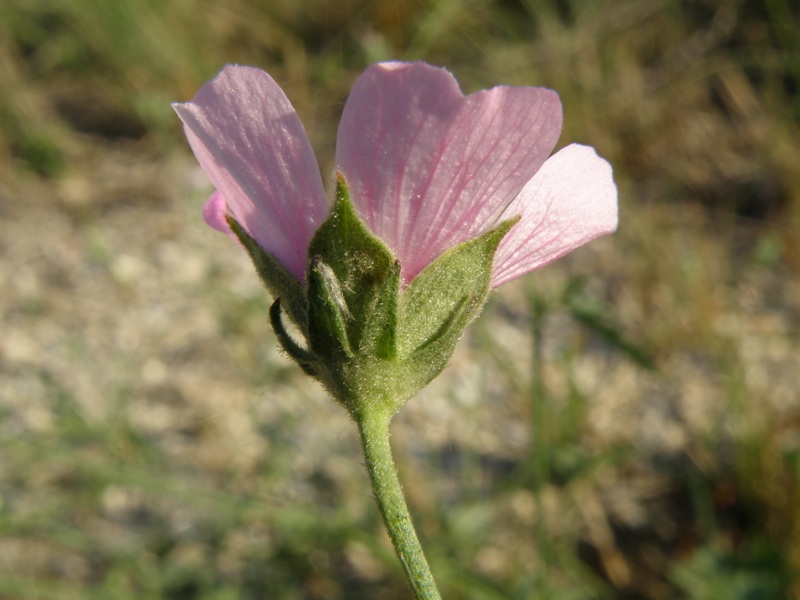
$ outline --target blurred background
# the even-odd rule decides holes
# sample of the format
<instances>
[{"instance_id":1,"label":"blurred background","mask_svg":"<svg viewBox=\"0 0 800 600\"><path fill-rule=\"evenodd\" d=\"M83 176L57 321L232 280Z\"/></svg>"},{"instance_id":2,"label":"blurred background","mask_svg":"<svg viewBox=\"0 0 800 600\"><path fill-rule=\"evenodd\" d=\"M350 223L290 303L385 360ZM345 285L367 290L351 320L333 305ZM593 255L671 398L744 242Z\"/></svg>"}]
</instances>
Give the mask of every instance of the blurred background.
<instances>
[{"instance_id":1,"label":"blurred background","mask_svg":"<svg viewBox=\"0 0 800 600\"><path fill-rule=\"evenodd\" d=\"M800 5L791 0L160 0L0 0L0 599L408 599L410 595L372 502L352 422L277 349L265 314L270 302L242 251L202 223L200 208L211 187L193 159L169 103L188 100L225 62L262 66L282 85L304 123L329 183L337 123L350 86L367 64L384 59L423 60L450 68L466 93L499 84L549 86L560 92L566 113L561 146L576 141L594 146L613 164L620 191L620 231L498 291L459 347L446 373L406 406L393 425L393 443L418 529L446 599L777 599L800 598Z\"/></svg>"}]
</instances>

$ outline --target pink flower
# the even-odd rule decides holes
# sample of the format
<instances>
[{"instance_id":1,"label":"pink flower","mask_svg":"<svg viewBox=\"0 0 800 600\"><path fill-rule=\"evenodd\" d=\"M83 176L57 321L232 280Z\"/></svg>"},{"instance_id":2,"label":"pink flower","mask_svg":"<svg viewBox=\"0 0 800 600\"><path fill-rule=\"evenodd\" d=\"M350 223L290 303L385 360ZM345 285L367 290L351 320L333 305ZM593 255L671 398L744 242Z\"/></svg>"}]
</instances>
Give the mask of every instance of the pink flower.
<instances>
[{"instance_id":1,"label":"pink flower","mask_svg":"<svg viewBox=\"0 0 800 600\"><path fill-rule=\"evenodd\" d=\"M336 167L349 183L352 201L365 225L388 246L400 263L406 284L448 248L473 238L516 214L522 217L501 242L496 254L491 287L496 287L556 259L591 240L614 231L617 225L617 194L609 164L588 147L572 144L550 157L562 127L561 105L556 93L545 88L501 86L464 96L450 72L426 64L393 62L372 65L358 79L344 107L337 138ZM308 243L330 211L319 169L299 118L281 89L267 73L251 67L227 66L211 81L205 84L191 102L174 105L195 155L216 189L203 210L208 225L229 233L224 214L230 213L264 249L273 254L299 281L305 277Z\"/></svg>"}]
</instances>

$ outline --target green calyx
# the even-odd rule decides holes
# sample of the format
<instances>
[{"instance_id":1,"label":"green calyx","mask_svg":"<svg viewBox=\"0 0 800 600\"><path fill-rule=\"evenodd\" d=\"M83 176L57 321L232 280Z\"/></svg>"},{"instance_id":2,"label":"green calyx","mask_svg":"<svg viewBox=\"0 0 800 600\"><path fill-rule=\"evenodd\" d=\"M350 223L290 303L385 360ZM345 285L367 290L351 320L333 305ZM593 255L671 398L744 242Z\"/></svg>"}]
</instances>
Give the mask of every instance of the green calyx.
<instances>
[{"instance_id":1,"label":"green calyx","mask_svg":"<svg viewBox=\"0 0 800 600\"><path fill-rule=\"evenodd\" d=\"M353 207L346 182L340 174L337 181L336 200L329 217L321 226L310 243L306 286L293 277L232 219L231 226L249 253L262 280L276 299L270 311L270 319L281 346L307 374L316 377L359 423L366 414L382 413L388 418L444 368L465 328L479 313L489 294L494 253L500 241L517 220L505 221L489 232L448 250L402 289L399 264L388 248L364 226ZM281 311L285 310L305 338L305 348L293 340L283 326Z\"/></svg>"}]
</instances>

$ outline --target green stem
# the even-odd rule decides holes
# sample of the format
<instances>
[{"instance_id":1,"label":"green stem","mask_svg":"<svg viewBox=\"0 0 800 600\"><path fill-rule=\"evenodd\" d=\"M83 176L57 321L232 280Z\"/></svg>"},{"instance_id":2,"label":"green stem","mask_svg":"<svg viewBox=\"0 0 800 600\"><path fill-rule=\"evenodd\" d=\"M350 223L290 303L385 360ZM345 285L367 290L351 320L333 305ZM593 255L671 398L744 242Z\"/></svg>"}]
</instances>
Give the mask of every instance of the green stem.
<instances>
[{"instance_id":1,"label":"green stem","mask_svg":"<svg viewBox=\"0 0 800 600\"><path fill-rule=\"evenodd\" d=\"M392 455L389 440L389 424L391 417L380 410L373 410L374 414L361 414L357 419L363 451L374 494L384 522L411 587L417 600L441 600L430 569L415 531L405 500Z\"/></svg>"}]
</instances>

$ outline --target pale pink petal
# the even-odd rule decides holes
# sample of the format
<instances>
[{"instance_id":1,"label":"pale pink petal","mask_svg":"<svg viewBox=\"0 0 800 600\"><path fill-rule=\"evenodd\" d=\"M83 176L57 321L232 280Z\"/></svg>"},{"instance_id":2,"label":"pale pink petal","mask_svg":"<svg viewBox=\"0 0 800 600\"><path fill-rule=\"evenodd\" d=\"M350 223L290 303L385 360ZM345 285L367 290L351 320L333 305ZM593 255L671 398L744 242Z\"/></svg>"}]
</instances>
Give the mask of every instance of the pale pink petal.
<instances>
[{"instance_id":1,"label":"pale pink petal","mask_svg":"<svg viewBox=\"0 0 800 600\"><path fill-rule=\"evenodd\" d=\"M216 77L201 88L191 102L173 105L183 122L188 140L199 162L215 187L225 199L232 215L262 247L271 253L298 279L304 278L309 240L327 216L329 210L316 160L298 116L281 89L267 73L251 67L227 66Z\"/></svg>"},{"instance_id":2,"label":"pale pink petal","mask_svg":"<svg viewBox=\"0 0 800 600\"><path fill-rule=\"evenodd\" d=\"M225 199L221 192L215 190L205 203L202 209L203 218L207 225L223 233L235 236L231 230L226 219L227 209L227 204Z\"/></svg>"},{"instance_id":3,"label":"pale pink petal","mask_svg":"<svg viewBox=\"0 0 800 600\"><path fill-rule=\"evenodd\" d=\"M357 81L345 105L337 140L336 164L349 181L353 203L369 228L389 246L401 262L404 280L408 282L447 248L483 233L497 218L544 162L557 141L562 125L561 105L555 92L541 88L496 87L464 97L450 72L421 63L382 63L368 68Z\"/></svg>"},{"instance_id":4,"label":"pale pink petal","mask_svg":"<svg viewBox=\"0 0 800 600\"><path fill-rule=\"evenodd\" d=\"M598 156L592 147L572 144L550 157L503 214L504 219L521 214L521 219L501 242L496 255L492 283L495 287L521 276L562 256L596 238L616 231L618 220L617 193L609 163Z\"/></svg>"}]
</instances>

